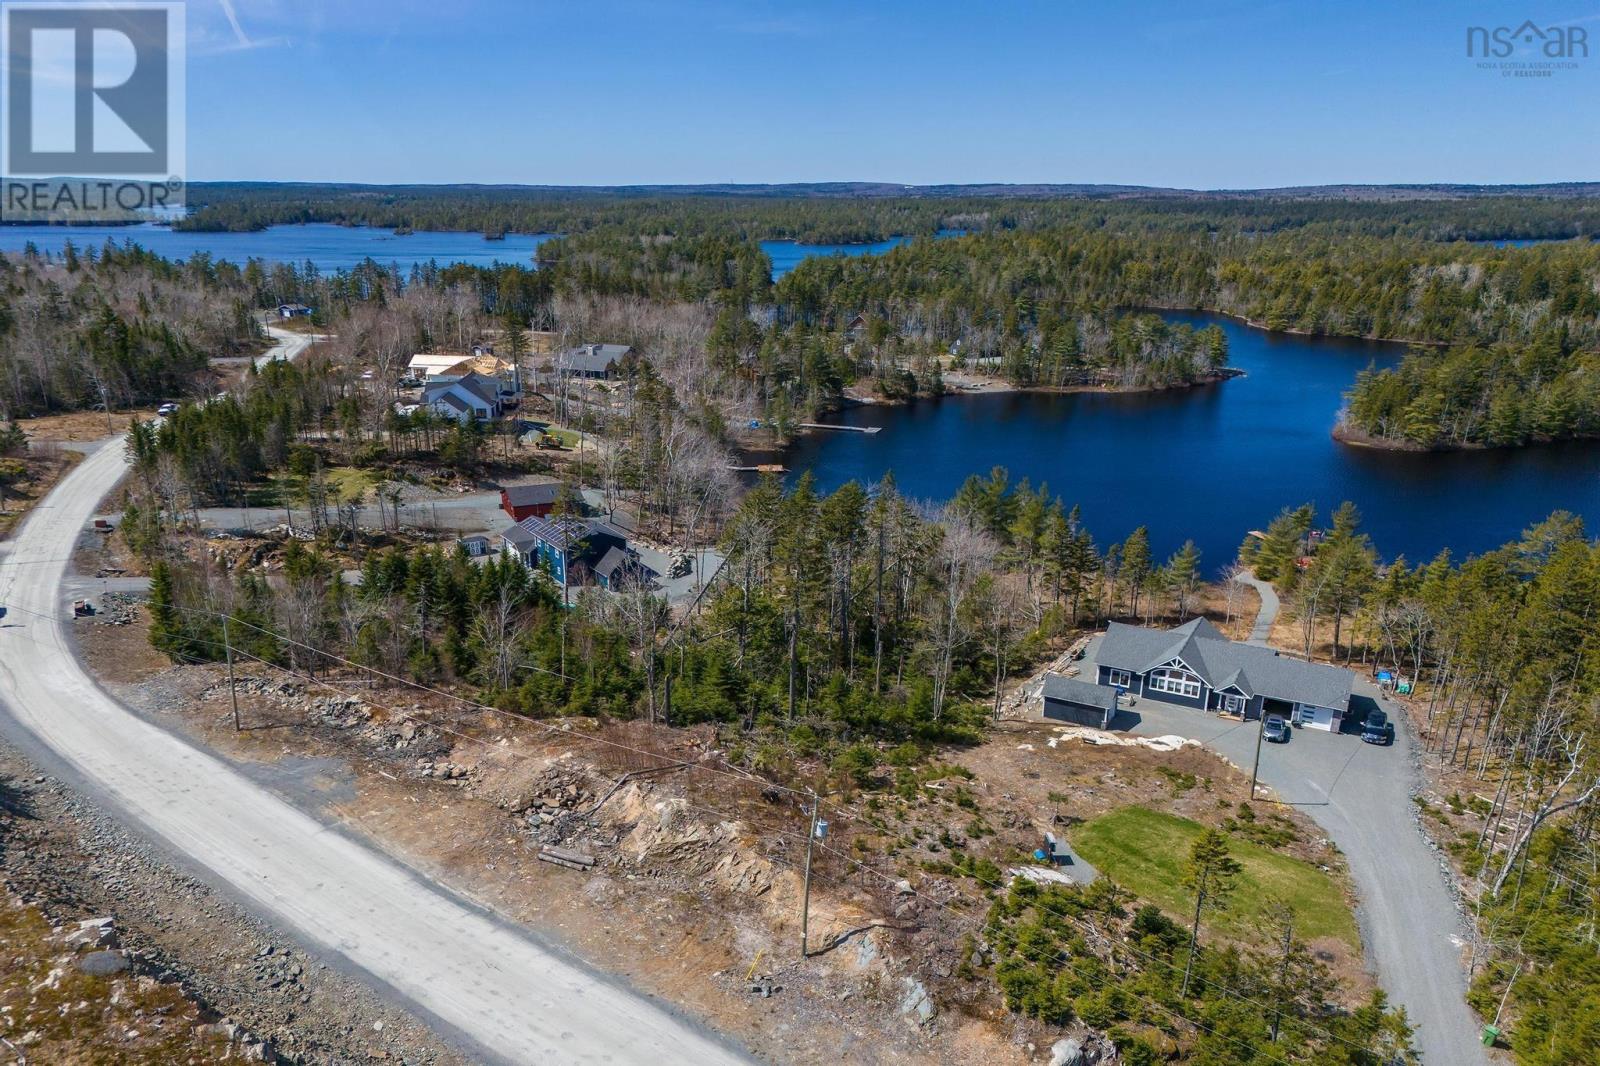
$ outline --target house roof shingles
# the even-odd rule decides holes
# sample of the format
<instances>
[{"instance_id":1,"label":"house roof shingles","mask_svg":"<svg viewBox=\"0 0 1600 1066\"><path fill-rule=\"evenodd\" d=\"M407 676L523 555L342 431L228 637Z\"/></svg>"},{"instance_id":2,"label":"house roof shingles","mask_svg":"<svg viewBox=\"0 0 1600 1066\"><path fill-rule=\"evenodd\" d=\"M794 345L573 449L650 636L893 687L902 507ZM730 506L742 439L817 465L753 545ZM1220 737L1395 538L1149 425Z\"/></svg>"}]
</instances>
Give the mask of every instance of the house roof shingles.
<instances>
[{"instance_id":1,"label":"house roof shingles","mask_svg":"<svg viewBox=\"0 0 1600 1066\"><path fill-rule=\"evenodd\" d=\"M1114 688L1103 686L1087 681L1051 673L1046 675L1042 691L1044 697L1112 712L1116 711L1117 693Z\"/></svg>"},{"instance_id":2,"label":"house roof shingles","mask_svg":"<svg viewBox=\"0 0 1600 1066\"><path fill-rule=\"evenodd\" d=\"M632 351L631 346L614 344L588 344L563 351L556 359L557 369L587 373L605 372L615 364L619 363Z\"/></svg>"},{"instance_id":3,"label":"house roof shingles","mask_svg":"<svg viewBox=\"0 0 1600 1066\"><path fill-rule=\"evenodd\" d=\"M500 535L503 541L520 551L528 551L535 547L538 541L535 535L517 523L506 528Z\"/></svg>"},{"instance_id":4,"label":"house roof shingles","mask_svg":"<svg viewBox=\"0 0 1600 1066\"><path fill-rule=\"evenodd\" d=\"M1213 689L1236 688L1246 696L1257 695L1314 706L1342 709L1349 705L1354 676L1346 669L1284 657L1272 648L1231 642L1209 621L1197 619L1175 629L1163 631L1112 622L1095 656L1097 665L1144 674L1176 659L1181 661Z\"/></svg>"},{"instance_id":5,"label":"house roof shingles","mask_svg":"<svg viewBox=\"0 0 1600 1066\"><path fill-rule=\"evenodd\" d=\"M473 409L467 404L454 394L446 391L433 396L429 402L434 404L443 405L460 414L470 414Z\"/></svg>"},{"instance_id":6,"label":"house roof shingles","mask_svg":"<svg viewBox=\"0 0 1600 1066\"><path fill-rule=\"evenodd\" d=\"M429 402L437 402L444 399L458 389L476 399L483 407L493 408L497 402L498 386L494 380L474 372L455 380L436 382L425 387L424 398Z\"/></svg>"},{"instance_id":7,"label":"house roof shingles","mask_svg":"<svg viewBox=\"0 0 1600 1066\"><path fill-rule=\"evenodd\" d=\"M532 506L541 506L554 504L561 496L563 485L559 482L544 482L509 486L502 489L508 503L513 507Z\"/></svg>"}]
</instances>

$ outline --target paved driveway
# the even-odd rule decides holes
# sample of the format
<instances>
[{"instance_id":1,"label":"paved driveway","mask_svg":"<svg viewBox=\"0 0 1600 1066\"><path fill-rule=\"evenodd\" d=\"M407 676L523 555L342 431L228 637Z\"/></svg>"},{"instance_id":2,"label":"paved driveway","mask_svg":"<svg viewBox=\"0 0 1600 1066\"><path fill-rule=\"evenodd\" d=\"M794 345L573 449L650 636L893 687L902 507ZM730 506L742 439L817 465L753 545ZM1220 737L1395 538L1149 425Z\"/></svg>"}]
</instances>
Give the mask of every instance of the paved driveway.
<instances>
[{"instance_id":1,"label":"paved driveway","mask_svg":"<svg viewBox=\"0 0 1600 1066\"><path fill-rule=\"evenodd\" d=\"M1351 721L1360 721L1376 700L1388 711L1397 731L1393 746L1364 745L1357 736L1296 728L1287 744L1262 744L1260 779L1281 801L1300 808L1320 825L1347 859L1359 899L1357 915L1369 962L1394 1005L1402 1006L1416 1029L1415 1044L1432 1066L1480 1066L1491 1061L1478 1040L1480 1023L1465 1004L1466 983L1460 952L1468 933L1437 854L1421 834L1411 796L1418 779L1412 756L1414 740L1402 713L1373 684L1358 678ZM1179 735L1201 741L1248 774L1254 757L1257 723L1238 723L1142 697L1132 709L1120 712L1116 727L1141 735ZM1082 676L1092 678L1095 667L1086 664ZM1089 648L1089 664L1097 643Z\"/></svg>"}]
</instances>

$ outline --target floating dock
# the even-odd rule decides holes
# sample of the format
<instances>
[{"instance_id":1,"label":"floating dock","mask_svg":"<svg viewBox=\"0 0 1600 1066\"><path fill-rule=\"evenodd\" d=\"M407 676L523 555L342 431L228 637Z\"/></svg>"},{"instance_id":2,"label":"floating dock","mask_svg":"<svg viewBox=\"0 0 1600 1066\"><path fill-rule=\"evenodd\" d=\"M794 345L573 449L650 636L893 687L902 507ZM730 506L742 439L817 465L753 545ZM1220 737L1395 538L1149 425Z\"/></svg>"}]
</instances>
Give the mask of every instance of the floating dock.
<instances>
[{"instance_id":1,"label":"floating dock","mask_svg":"<svg viewBox=\"0 0 1600 1066\"><path fill-rule=\"evenodd\" d=\"M800 423L799 427L803 429L851 432L867 434L875 434L880 432L882 427L876 426L857 426L810 423Z\"/></svg>"}]
</instances>

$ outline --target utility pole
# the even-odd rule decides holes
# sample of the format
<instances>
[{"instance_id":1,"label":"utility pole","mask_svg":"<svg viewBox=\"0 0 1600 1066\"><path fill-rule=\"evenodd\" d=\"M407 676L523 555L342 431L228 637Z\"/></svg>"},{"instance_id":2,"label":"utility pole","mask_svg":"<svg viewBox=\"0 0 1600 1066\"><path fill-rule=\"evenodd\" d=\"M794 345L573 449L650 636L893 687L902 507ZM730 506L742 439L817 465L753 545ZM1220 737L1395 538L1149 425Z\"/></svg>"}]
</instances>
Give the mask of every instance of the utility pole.
<instances>
[{"instance_id":1,"label":"utility pole","mask_svg":"<svg viewBox=\"0 0 1600 1066\"><path fill-rule=\"evenodd\" d=\"M225 651L228 669L230 693L234 723L236 732L242 732L240 715L237 697L228 615L224 614L223 619L223 630Z\"/></svg>"},{"instance_id":2,"label":"utility pole","mask_svg":"<svg viewBox=\"0 0 1600 1066\"><path fill-rule=\"evenodd\" d=\"M803 905L802 914L802 960L809 957L808 929L809 925L809 903L813 848L814 841L819 838L819 802L815 791L811 790L810 824L807 839L807 846L804 870ZM822 833L826 833L826 823L822 823Z\"/></svg>"},{"instance_id":3,"label":"utility pole","mask_svg":"<svg viewBox=\"0 0 1600 1066\"><path fill-rule=\"evenodd\" d=\"M1255 801L1259 767L1266 715L1265 708L1262 708L1258 722L1258 732L1248 800L1251 804Z\"/></svg>"}]
</instances>

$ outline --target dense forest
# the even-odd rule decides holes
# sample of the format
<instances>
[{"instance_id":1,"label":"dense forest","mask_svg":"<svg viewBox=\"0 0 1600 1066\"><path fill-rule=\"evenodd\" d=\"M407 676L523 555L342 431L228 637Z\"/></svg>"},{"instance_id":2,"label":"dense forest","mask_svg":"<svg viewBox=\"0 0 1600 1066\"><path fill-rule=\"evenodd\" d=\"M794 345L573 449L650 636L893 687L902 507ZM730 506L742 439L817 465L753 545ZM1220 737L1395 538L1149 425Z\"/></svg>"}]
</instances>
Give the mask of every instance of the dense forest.
<instances>
[{"instance_id":1,"label":"dense forest","mask_svg":"<svg viewBox=\"0 0 1600 1066\"><path fill-rule=\"evenodd\" d=\"M212 357L244 354L257 348L261 331L251 312L254 305L237 268L198 257L186 263L171 263L134 248L76 249L69 243L63 255L49 260L35 254L0 259L0 407L10 419L105 403L119 409L188 394Z\"/></svg>"},{"instance_id":2,"label":"dense forest","mask_svg":"<svg viewBox=\"0 0 1600 1066\"><path fill-rule=\"evenodd\" d=\"M426 265L406 273L374 262L327 276L308 264L179 264L219 303L218 284L253 307L298 300L317 308L319 321L342 333L356 320L383 323L378 332L418 336L414 308L388 313L396 299L416 289L413 304L450 303L461 321L556 330L564 343L601 339L631 345L707 432L761 418L780 430L841 402L848 388L891 398L937 393L948 370L973 367L1023 386L1169 387L1213 379L1225 360L1216 338L1184 336L1139 315L1146 308L1199 308L1237 316L1271 329L1406 340L1446 350L1419 353L1403 369L1365 377L1352 396L1345 432L1352 438L1425 447L1525 443L1593 434L1592 356L1600 337L1600 242L1568 239L1522 249L1467 241L1485 236L1576 237L1593 233L1600 208L1593 198L1516 196L1380 200L1166 196L824 195L543 190L214 186L202 190L191 225L236 228L310 219L416 227L544 230L565 234L542 245L539 268ZM760 240L777 237L867 239L891 234L919 236L883 255L809 258L774 284ZM62 266L23 256L22 274L61 273ZM474 337L428 335L427 340L460 346Z\"/></svg>"},{"instance_id":3,"label":"dense forest","mask_svg":"<svg viewBox=\"0 0 1600 1066\"><path fill-rule=\"evenodd\" d=\"M645 236L722 234L748 240L789 239L830 243L931 235L941 230L1041 229L1064 224L1138 232L1163 231L1263 233L1305 228L1331 236L1407 237L1426 240L1553 239L1600 236L1600 201L1593 186L1519 190L1465 187L1366 189L1360 187L1207 194L1125 187L909 187L852 183L830 185L573 188L510 186L384 186L242 183L192 183L187 190L191 215L180 224L185 229L249 231L276 224L319 222L429 230L574 234L604 228Z\"/></svg>"},{"instance_id":4,"label":"dense forest","mask_svg":"<svg viewBox=\"0 0 1600 1066\"><path fill-rule=\"evenodd\" d=\"M1319 532L1310 507L1286 510L1244 548L1242 558L1279 587L1300 623L1306 650L1389 665L1423 683L1423 734L1428 758L1459 790L1448 797L1455 820L1436 810L1446 844L1466 873L1465 895L1480 927L1474 950L1473 1004L1492 1019L1504 997L1511 1044L1520 1062L1544 1066L1600 1060L1600 969L1596 965L1600 918L1600 837L1595 831L1600 809L1600 629L1600 548L1574 516L1557 513L1495 552L1458 562L1445 553L1418 566L1400 558L1382 566L1353 509L1346 506Z\"/></svg>"},{"instance_id":5,"label":"dense forest","mask_svg":"<svg viewBox=\"0 0 1600 1066\"><path fill-rule=\"evenodd\" d=\"M1564 332L1546 332L1524 345L1469 346L1438 351L1415 349L1397 368L1362 372L1348 396L1340 432L1349 438L1388 445L1438 449L1474 446L1504 447L1600 435L1600 350L1575 347Z\"/></svg>"}]
</instances>

